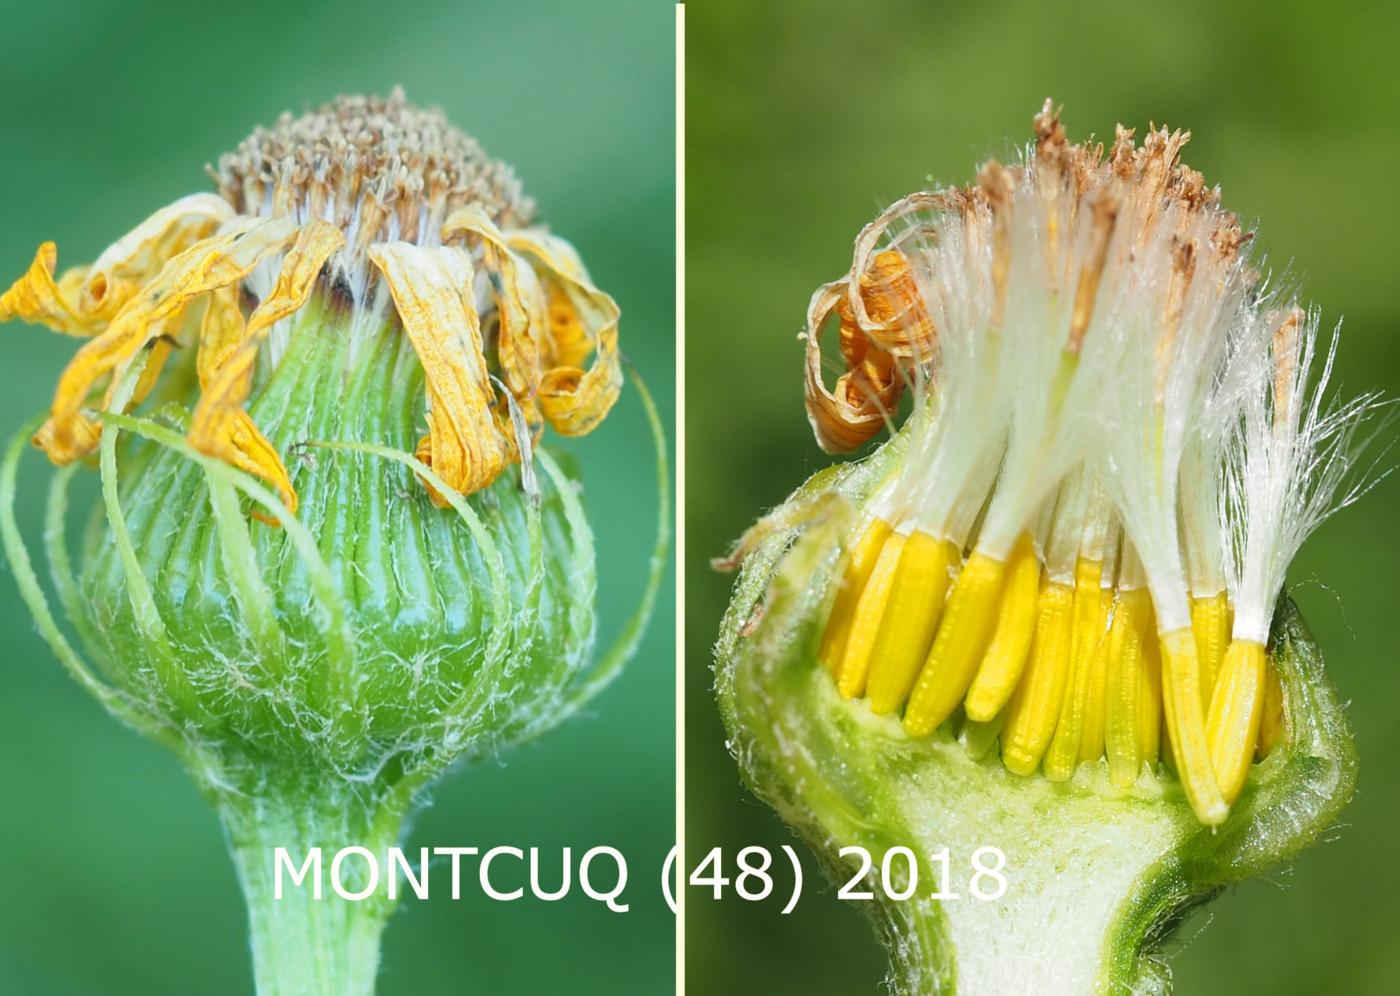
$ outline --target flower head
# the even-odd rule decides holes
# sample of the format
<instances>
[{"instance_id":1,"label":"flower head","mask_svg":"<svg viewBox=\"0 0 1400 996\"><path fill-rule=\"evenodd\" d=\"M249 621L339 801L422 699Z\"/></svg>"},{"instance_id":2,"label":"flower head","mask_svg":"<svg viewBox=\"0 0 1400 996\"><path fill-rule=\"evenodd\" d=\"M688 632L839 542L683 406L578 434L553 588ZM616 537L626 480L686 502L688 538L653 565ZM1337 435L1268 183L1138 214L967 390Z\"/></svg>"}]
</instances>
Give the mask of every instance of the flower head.
<instances>
[{"instance_id":1,"label":"flower head","mask_svg":"<svg viewBox=\"0 0 1400 996\"><path fill-rule=\"evenodd\" d=\"M88 264L57 273L55 246L42 244L30 269L0 299L0 320L16 317L85 339L62 375L33 441L59 466L100 456L104 500L77 573L62 583L64 604L112 683L104 700L204 757L209 771L245 763L248 751L310 753L341 771L439 770L454 758L539 731L572 709L593 636L593 546L572 475L540 447L546 429L572 437L597 427L617 399L621 383L617 305L593 284L573 247L540 225L514 174L436 112L414 108L397 90L388 98L345 97L257 130L211 169L218 192L190 194L150 216ZM254 515L281 529L246 524L240 494ZM149 398L151 417L127 414Z\"/></svg>"}]
</instances>

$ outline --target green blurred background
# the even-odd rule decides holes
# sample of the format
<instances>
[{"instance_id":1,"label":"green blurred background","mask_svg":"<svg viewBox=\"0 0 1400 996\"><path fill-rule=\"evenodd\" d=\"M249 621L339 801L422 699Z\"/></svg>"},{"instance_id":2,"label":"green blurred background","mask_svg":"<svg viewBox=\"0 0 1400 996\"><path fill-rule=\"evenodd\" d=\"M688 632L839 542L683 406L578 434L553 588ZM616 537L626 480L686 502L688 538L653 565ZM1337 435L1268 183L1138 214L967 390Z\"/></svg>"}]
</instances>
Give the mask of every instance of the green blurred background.
<instances>
[{"instance_id":1,"label":"green blurred background","mask_svg":"<svg viewBox=\"0 0 1400 996\"><path fill-rule=\"evenodd\" d=\"M1400 296L1396 296L1400 199L1392 175L1400 158L1400 78L1394 57L1400 11L1311 3L952 3L898 2L757 4L714 0L689 9L687 57L687 853L694 861L712 845L782 844L792 839L772 813L745 793L726 754L710 688L710 651L732 579L711 573L706 561L828 459L813 444L802 409L799 331L812 289L848 269L854 235L885 204L928 183L965 183L987 156L1005 157L1030 137L1031 116L1048 94L1063 103L1069 137L1110 136L1116 120L1143 130L1150 120L1188 127L1196 135L1184 153L1246 221L1260 220L1260 239L1274 266L1290 264L1329 321L1347 316L1338 372L1347 390L1400 390ZM1400 680L1393 628L1400 582L1400 476L1392 476L1356 507L1324 526L1295 562L1291 577L1353 722L1362 758L1361 788L1334 837L1270 879L1250 881L1190 920L1169 947L1181 994L1400 992L1400 936L1391 907L1400 888L1394 844L1400 817ZM885 963L864 921L829 889L811 889L793 915L690 890L686 971L695 994L730 990L772 993L874 992Z\"/></svg>"},{"instance_id":2,"label":"green blurred background","mask_svg":"<svg viewBox=\"0 0 1400 996\"><path fill-rule=\"evenodd\" d=\"M383 91L401 82L412 101L439 105L492 154L512 163L549 222L577 246L595 278L623 306L622 347L644 373L670 426L674 402L674 56L672 8L655 0L585 6L562 0L526 3L243 2L236 4L34 4L9 1L0 10L0 284L22 274L41 239L56 239L62 264L88 260L130 226L181 194L210 188L202 169L254 126L343 92ZM216 818L172 757L115 724L66 677L36 634L5 567L0 569L0 626L6 634L0 702L0 849L7 862L0 894L0 993L38 996L65 994L247 994L251 988L242 903ZM670 990L674 976L674 922L656 887L657 872L674 836L674 599L669 579L639 656L585 717L500 760L450 775L412 828L407 845L538 845L545 855L606 843L621 849L631 863L630 914L616 915L578 893L559 903L495 903L478 896L407 903L391 921L385 939L381 993L652 993ZM600 636L615 635L639 593L652 540L655 489L649 433L631 389L602 429L569 448L580 454L600 559ZM6 435L44 404L74 343L16 323L0 331L0 427ZM26 458L19 513L26 536L37 540L46 470L38 454Z\"/></svg>"}]
</instances>

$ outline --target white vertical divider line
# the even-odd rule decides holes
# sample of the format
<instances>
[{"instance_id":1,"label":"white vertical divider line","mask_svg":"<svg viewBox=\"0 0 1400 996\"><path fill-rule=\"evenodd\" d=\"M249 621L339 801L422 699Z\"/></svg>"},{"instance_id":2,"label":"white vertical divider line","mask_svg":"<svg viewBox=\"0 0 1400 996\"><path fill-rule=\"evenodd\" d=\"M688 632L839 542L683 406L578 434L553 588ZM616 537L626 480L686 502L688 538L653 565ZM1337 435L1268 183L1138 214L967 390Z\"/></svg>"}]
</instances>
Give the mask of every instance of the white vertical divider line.
<instances>
[{"instance_id":1,"label":"white vertical divider line","mask_svg":"<svg viewBox=\"0 0 1400 996\"><path fill-rule=\"evenodd\" d=\"M675 206L675 298L676 352L675 356L676 512L675 575L676 690L675 694L676 758L676 934L676 994L682 996L685 991L686 884L685 837L685 723L686 707L685 634L686 494L685 311L685 6L683 2L676 5Z\"/></svg>"}]
</instances>

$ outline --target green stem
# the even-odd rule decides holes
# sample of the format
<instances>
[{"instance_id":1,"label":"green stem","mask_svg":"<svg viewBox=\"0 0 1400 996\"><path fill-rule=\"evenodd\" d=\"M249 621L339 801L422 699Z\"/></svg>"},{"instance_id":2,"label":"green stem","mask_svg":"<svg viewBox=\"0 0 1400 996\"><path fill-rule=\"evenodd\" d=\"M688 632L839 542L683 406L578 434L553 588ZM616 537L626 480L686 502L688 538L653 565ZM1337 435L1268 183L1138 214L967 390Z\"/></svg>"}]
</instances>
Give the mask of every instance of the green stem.
<instances>
[{"instance_id":1,"label":"green stem","mask_svg":"<svg viewBox=\"0 0 1400 996\"><path fill-rule=\"evenodd\" d=\"M262 786L252 794L221 797L219 807L247 904L256 991L261 996L369 996L374 992L382 931L395 904L386 898L387 850L396 843L404 820L400 810L372 803L330 774L320 778L303 777L286 785ZM378 887L362 901L345 898L336 888L331 866L338 851L351 846L364 848L376 856L379 869ZM338 880L345 891L355 895L366 885L367 863L361 855L346 857ZM315 865L299 886L293 877L316 847L321 850L318 898ZM281 895L278 899L278 848L285 848L287 861L281 863Z\"/></svg>"}]
</instances>

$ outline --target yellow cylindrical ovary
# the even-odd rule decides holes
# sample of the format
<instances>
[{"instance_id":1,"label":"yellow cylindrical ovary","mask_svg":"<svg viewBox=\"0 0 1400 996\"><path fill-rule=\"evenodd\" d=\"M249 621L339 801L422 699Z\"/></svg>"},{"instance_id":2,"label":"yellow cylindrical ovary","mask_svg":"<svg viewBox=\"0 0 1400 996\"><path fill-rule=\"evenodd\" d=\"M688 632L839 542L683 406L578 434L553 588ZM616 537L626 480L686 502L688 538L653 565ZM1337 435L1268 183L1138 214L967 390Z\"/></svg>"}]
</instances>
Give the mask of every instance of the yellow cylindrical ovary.
<instances>
[{"instance_id":1,"label":"yellow cylindrical ovary","mask_svg":"<svg viewBox=\"0 0 1400 996\"><path fill-rule=\"evenodd\" d=\"M851 620L844 653L836 672L837 689L844 698L856 698L864 693L871 653L880 627L894 582L906 539L903 534L893 532L888 534L858 600Z\"/></svg>"},{"instance_id":2,"label":"yellow cylindrical ovary","mask_svg":"<svg viewBox=\"0 0 1400 996\"><path fill-rule=\"evenodd\" d=\"M1107 643L1107 665L1105 677L1105 747L1111 781L1118 787L1125 788L1136 782L1143 762L1144 739L1140 726L1143 720L1144 704L1151 692L1143 687L1148 683L1143 651L1145 642L1152 638L1147 626L1150 615L1150 598L1144 587L1122 591L1115 609ZM1152 721L1155 730L1157 705L1154 700Z\"/></svg>"},{"instance_id":3,"label":"yellow cylindrical ovary","mask_svg":"<svg viewBox=\"0 0 1400 996\"><path fill-rule=\"evenodd\" d=\"M1088 693L1085 705L1084 726L1080 743L1079 762L1092 761L1103 756L1105 752L1107 697L1106 679L1108 663L1108 634L1113 608L1113 592L1111 588L1103 588L1101 596L1102 602L1102 624L1103 634L1098 641L1091 665Z\"/></svg>"},{"instance_id":4,"label":"yellow cylindrical ovary","mask_svg":"<svg viewBox=\"0 0 1400 996\"><path fill-rule=\"evenodd\" d=\"M1221 824L1228 815L1228 806L1222 794L1212 766L1200 693L1200 665L1194 634L1188 625L1161 635L1159 640L1163 661L1163 688L1165 711L1178 766L1178 774L1188 799L1198 819L1204 824L1212 826Z\"/></svg>"},{"instance_id":5,"label":"yellow cylindrical ovary","mask_svg":"<svg viewBox=\"0 0 1400 996\"><path fill-rule=\"evenodd\" d=\"M1138 739L1140 760L1155 768L1161 752L1161 745L1164 738L1163 727L1164 713L1161 658L1159 645L1155 637L1155 619L1149 601L1142 629L1141 646L1143 674L1146 680L1140 687Z\"/></svg>"},{"instance_id":6,"label":"yellow cylindrical ovary","mask_svg":"<svg viewBox=\"0 0 1400 996\"><path fill-rule=\"evenodd\" d=\"M871 653L866 692L872 711L880 715L892 712L901 706L912 688L932 643L948 589L950 563L961 554L952 543L916 530L905 541L882 622Z\"/></svg>"},{"instance_id":7,"label":"yellow cylindrical ovary","mask_svg":"<svg viewBox=\"0 0 1400 996\"><path fill-rule=\"evenodd\" d=\"M1008 705L1006 721L1002 731L1002 755L1004 765L1015 774L1032 775L1039 765L1055 729L1069 674L1070 643L1074 589L1072 585L1052 580L1043 585L1038 599L1036 624L1026 670Z\"/></svg>"},{"instance_id":8,"label":"yellow cylindrical ovary","mask_svg":"<svg viewBox=\"0 0 1400 996\"><path fill-rule=\"evenodd\" d=\"M919 676L904 716L904 727L913 736L928 736L951 714L964 697L986 649L1000 601L1006 563L974 551L951 590L929 655Z\"/></svg>"},{"instance_id":9,"label":"yellow cylindrical ovary","mask_svg":"<svg viewBox=\"0 0 1400 996\"><path fill-rule=\"evenodd\" d=\"M1071 777L1079 757L1094 657L1104 633L1105 621L1101 588L1102 562L1081 557L1076 564L1069 657L1069 679L1066 683L1058 720L1052 740L1044 758L1043 770L1046 777L1055 781L1063 781Z\"/></svg>"},{"instance_id":10,"label":"yellow cylindrical ovary","mask_svg":"<svg viewBox=\"0 0 1400 996\"><path fill-rule=\"evenodd\" d=\"M1212 693L1230 638L1231 621L1227 593L1223 591L1211 596L1193 597L1191 601L1192 628L1197 645L1200 664L1203 708L1209 709Z\"/></svg>"},{"instance_id":11,"label":"yellow cylindrical ovary","mask_svg":"<svg viewBox=\"0 0 1400 996\"><path fill-rule=\"evenodd\" d=\"M1233 803L1238 797L1248 776L1258 740L1264 706L1266 655L1264 646L1254 641L1234 640L1228 646L1212 698L1207 723L1207 732L1212 762L1222 795L1227 803Z\"/></svg>"},{"instance_id":12,"label":"yellow cylindrical ovary","mask_svg":"<svg viewBox=\"0 0 1400 996\"><path fill-rule=\"evenodd\" d=\"M843 658L857 604L886 539L891 531L890 525L882 519L876 518L868 525L855 545L846 564L837 594L829 617L818 658L835 676Z\"/></svg>"},{"instance_id":13,"label":"yellow cylindrical ovary","mask_svg":"<svg viewBox=\"0 0 1400 996\"><path fill-rule=\"evenodd\" d=\"M1284 702L1282 684L1276 667L1272 661L1266 661L1264 699L1259 738L1256 753L1257 759L1262 760L1269 754L1283 735L1285 727Z\"/></svg>"},{"instance_id":14,"label":"yellow cylindrical ovary","mask_svg":"<svg viewBox=\"0 0 1400 996\"><path fill-rule=\"evenodd\" d=\"M965 700L965 709L970 720L988 722L999 713L1008 701L1025 668L1035 627L1040 570L1031 536L1027 533L1021 536L1008 561L999 617L989 646Z\"/></svg>"}]
</instances>

